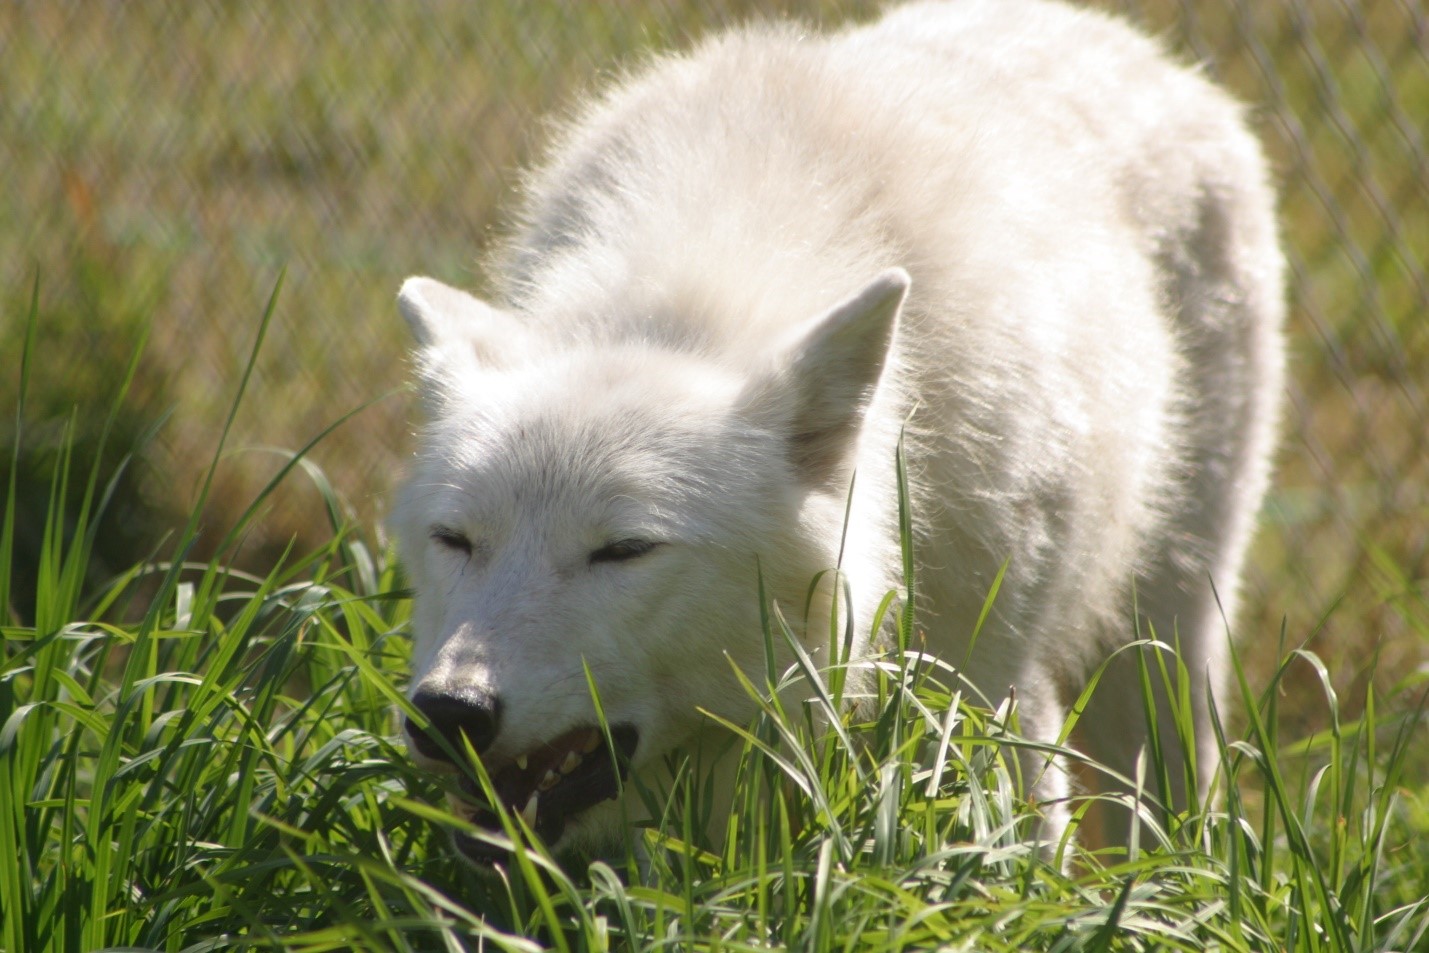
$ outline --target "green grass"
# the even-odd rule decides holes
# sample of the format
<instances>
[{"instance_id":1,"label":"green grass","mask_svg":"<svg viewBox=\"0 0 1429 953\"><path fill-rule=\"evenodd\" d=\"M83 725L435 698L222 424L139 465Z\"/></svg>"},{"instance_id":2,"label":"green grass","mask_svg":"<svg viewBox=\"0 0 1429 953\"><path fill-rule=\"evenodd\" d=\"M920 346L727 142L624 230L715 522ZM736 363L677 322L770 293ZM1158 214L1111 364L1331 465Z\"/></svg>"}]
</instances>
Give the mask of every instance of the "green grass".
<instances>
[{"instance_id":1,"label":"green grass","mask_svg":"<svg viewBox=\"0 0 1429 953\"><path fill-rule=\"evenodd\" d=\"M722 839L704 836L710 801L695 770L678 771L659 823L642 829L609 858L554 858L512 823L513 862L496 875L480 876L453 859L445 834L463 823L444 808L441 787L406 761L396 730L408 651L408 600L387 550L342 517L345 508L325 479L297 453L223 534L211 561L189 562L205 499L228 456L226 427L215 437L192 517L163 553L95 586L86 570L114 474L75 467L70 453L56 456L29 625L7 611L0 662L0 952L120 950L914 950L1429 950L1429 785L1406 773L1424 734L1420 706L1402 703L1391 716L1371 687L1346 721L1327 669L1311 652L1281 649L1281 663L1261 685L1240 674L1243 715L1221 725L1221 801L1179 818L1148 810L1131 856L1088 855L1069 842L1041 852L1027 842L1035 824L1010 755L1019 745L1015 705L981 708L950 671L906 651L885 658L874 703L852 712L842 701L842 671L817 672L803 662L750 683L760 717L728 730L742 750L740 793ZM307 479L326 502L328 538L254 576L226 568L274 485ZM1290 679L1318 686L1326 729L1301 738L1281 736L1281 692ZM15 430L25 439L25 392L44 356L33 303L23 340ZM15 476L10 477L0 538L0 606L13 603ZM227 419L232 423L276 305L270 301ZM115 418L142 357L136 348L106 418ZM769 613L767 639L786 639L778 612Z\"/></svg>"}]
</instances>

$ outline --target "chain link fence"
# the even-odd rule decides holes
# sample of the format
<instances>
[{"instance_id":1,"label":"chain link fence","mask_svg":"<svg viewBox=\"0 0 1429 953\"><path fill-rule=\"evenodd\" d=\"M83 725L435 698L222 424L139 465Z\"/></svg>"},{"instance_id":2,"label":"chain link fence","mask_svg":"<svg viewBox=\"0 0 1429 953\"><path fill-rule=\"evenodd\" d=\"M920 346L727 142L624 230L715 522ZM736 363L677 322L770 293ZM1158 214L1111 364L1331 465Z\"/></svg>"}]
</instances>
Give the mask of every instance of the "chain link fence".
<instances>
[{"instance_id":1,"label":"chain link fence","mask_svg":"<svg viewBox=\"0 0 1429 953\"><path fill-rule=\"evenodd\" d=\"M1 394L13 405L21 328L37 288L40 335L21 458L21 505L42 516L51 466L70 427L84 461L142 328L151 328L117 437L145 447L123 482L101 553L116 569L144 557L160 532L187 512L226 418L271 292L284 276L273 320L220 470L209 523L228 526L283 460L262 448L295 448L374 398L321 442L314 455L363 520L377 521L408 444L405 338L392 301L402 277L417 271L480 289L475 263L511 203L512 174L542 142L541 116L559 113L644 50L685 46L707 31L761 14L827 25L875 16L877 4L848 2L456 2L47 2L0 5L0 314ZM1282 216L1291 265L1291 375L1286 443L1247 602L1250 661L1269 662L1283 617L1291 644L1310 636L1347 688L1380 650L1382 677L1402 678L1429 656L1429 449L1425 387L1429 372L1429 148L1429 19L1417 0L1115 0L1104 4L1163 37L1248 102L1282 184ZM276 556L292 537L321 538L314 494L300 485L277 495L239 557L259 564ZM156 436L144 443L146 427L167 415Z\"/></svg>"}]
</instances>

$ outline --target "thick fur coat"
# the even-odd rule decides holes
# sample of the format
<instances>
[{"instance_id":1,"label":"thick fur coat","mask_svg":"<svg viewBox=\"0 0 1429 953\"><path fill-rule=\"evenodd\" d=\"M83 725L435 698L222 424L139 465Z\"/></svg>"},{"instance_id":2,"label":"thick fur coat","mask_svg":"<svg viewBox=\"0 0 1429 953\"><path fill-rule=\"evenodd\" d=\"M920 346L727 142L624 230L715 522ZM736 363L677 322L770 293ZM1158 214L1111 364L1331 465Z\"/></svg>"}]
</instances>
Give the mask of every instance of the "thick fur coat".
<instances>
[{"instance_id":1,"label":"thick fur coat","mask_svg":"<svg viewBox=\"0 0 1429 953\"><path fill-rule=\"evenodd\" d=\"M431 722L409 726L420 757L439 763L464 732L509 805L558 843L606 839L621 812L605 798L614 778L571 765L570 751L595 747L589 670L621 752L639 773L711 730L699 708L739 719L752 709L731 668L764 672L758 579L817 655L829 642L824 603L803 617L809 580L837 564L852 593L857 658L887 646L870 630L873 609L901 580L894 455L903 438L913 503L920 628L927 651L956 665L994 701L1014 686L1025 734L1053 741L1088 674L1138 634L1178 642L1190 675L1202 787L1213 761L1205 699L1221 688L1241 566L1267 480L1281 389L1282 265L1265 162L1238 105L1120 21L1041 0L964 0L899 6L873 24L821 37L790 25L752 26L647 64L584 109L526 183L521 223L491 266L492 305L425 278L402 290L428 421L395 514L404 557L416 586L413 698ZM1078 734L1087 753L1130 778L1147 736L1134 654L1123 651L1109 667ZM1030 774L1057 831L1068 779L1054 769ZM971 654L968 641L992 580L1006 564L1000 594Z\"/></svg>"}]
</instances>

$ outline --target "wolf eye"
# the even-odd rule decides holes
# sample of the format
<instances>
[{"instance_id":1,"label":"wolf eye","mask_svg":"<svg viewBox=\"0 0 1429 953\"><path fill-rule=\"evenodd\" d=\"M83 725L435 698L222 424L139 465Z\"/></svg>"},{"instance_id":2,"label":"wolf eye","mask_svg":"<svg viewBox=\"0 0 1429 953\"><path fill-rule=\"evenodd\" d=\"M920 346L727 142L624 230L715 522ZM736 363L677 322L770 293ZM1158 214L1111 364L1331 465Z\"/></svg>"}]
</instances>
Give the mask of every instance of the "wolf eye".
<instances>
[{"instance_id":1,"label":"wolf eye","mask_svg":"<svg viewBox=\"0 0 1429 953\"><path fill-rule=\"evenodd\" d=\"M632 560L644 555L659 546L659 542L632 538L613 541L591 552L588 558L590 564L622 562Z\"/></svg>"},{"instance_id":2,"label":"wolf eye","mask_svg":"<svg viewBox=\"0 0 1429 953\"><path fill-rule=\"evenodd\" d=\"M461 532L442 526L436 526L430 532L430 538L443 547L463 554L469 557L472 553L473 547L471 540Z\"/></svg>"}]
</instances>

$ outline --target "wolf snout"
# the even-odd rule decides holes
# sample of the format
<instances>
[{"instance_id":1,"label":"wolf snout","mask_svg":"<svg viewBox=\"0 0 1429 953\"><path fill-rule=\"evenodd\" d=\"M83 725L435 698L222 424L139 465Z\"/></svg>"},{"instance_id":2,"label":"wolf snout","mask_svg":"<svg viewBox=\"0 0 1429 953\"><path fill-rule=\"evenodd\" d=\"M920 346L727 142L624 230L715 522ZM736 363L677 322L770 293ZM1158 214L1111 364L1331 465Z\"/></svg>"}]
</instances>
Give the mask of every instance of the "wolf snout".
<instances>
[{"instance_id":1,"label":"wolf snout","mask_svg":"<svg viewBox=\"0 0 1429 953\"><path fill-rule=\"evenodd\" d=\"M605 801L618 797L639 743L639 730L631 723L576 725L513 756L501 755L489 761L500 726L502 704L497 696L419 686L411 701L422 718L406 717L404 727L412 750L432 766L466 764L468 745L482 760L484 780L460 771L456 791L448 792L448 806L475 830L453 830L452 842L463 857L480 866L504 860L507 848L490 840L491 833L501 834L506 816L518 818L549 844L558 844L572 818Z\"/></svg>"},{"instance_id":2,"label":"wolf snout","mask_svg":"<svg viewBox=\"0 0 1429 953\"><path fill-rule=\"evenodd\" d=\"M489 695L465 693L459 695L445 691L420 687L412 699L413 704L429 723L425 728L410 717L405 719L405 731L413 748L421 755L432 760L451 763L454 755L461 756L468 743L478 754L490 747L498 733L502 706L499 698Z\"/></svg>"}]
</instances>

